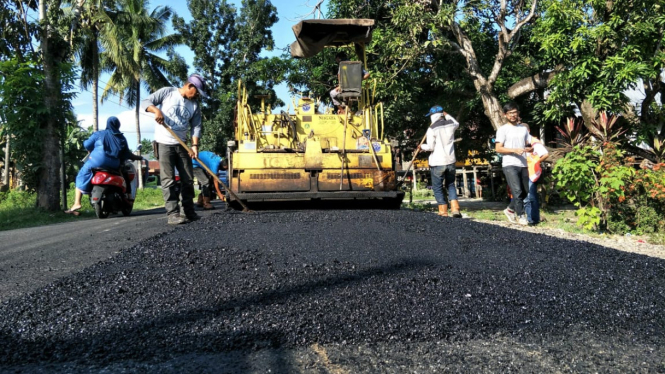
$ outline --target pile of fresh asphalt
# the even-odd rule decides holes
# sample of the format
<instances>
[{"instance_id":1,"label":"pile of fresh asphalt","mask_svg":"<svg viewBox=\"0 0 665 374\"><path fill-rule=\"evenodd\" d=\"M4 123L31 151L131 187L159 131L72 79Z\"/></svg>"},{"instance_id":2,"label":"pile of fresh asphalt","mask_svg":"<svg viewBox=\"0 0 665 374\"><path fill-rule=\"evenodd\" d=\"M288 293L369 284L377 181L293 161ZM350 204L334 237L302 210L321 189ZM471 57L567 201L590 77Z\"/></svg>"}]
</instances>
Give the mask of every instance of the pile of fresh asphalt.
<instances>
[{"instance_id":1,"label":"pile of fresh asphalt","mask_svg":"<svg viewBox=\"0 0 665 374\"><path fill-rule=\"evenodd\" d=\"M245 214L236 212L216 214L145 241L108 260L23 297L4 302L0 309L0 371L21 368L69 368L63 371L93 367L166 372L183 370L192 363L215 372L205 358L231 354L260 356L260 352L290 352L292 363L276 365L278 371L331 372L303 364L316 348L329 350L325 360L348 372L511 371L537 372L550 371L665 371L665 261L585 243L554 238L461 219L443 219L435 215L406 211L353 210L321 211L270 211ZM240 372L248 372L253 363L245 363Z\"/></svg>"}]
</instances>

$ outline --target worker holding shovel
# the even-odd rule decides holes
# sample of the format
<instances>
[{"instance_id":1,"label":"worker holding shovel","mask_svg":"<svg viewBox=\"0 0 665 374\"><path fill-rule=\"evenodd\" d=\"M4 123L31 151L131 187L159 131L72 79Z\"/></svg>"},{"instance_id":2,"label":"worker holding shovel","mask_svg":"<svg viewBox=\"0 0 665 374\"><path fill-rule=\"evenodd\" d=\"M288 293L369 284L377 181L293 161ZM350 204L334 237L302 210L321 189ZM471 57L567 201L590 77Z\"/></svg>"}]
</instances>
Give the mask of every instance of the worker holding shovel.
<instances>
[{"instance_id":1,"label":"worker holding shovel","mask_svg":"<svg viewBox=\"0 0 665 374\"><path fill-rule=\"evenodd\" d=\"M201 130L201 111L198 96L206 97L206 81L199 74L192 74L181 88L165 87L148 96L141 104L141 109L155 114L155 121L162 126L155 126L155 138L160 168L161 186L168 218L168 224L180 224L201 219L194 209L194 179L192 159L198 157L198 149ZM176 168L180 176L181 184L182 207L184 211L184 216L180 214L179 197L175 183L175 172ZM191 137L191 147L184 146L183 139L187 139L188 129Z\"/></svg>"},{"instance_id":2,"label":"worker holding shovel","mask_svg":"<svg viewBox=\"0 0 665 374\"><path fill-rule=\"evenodd\" d=\"M455 142L455 130L459 128L459 124L454 118L444 111L441 106L437 105L432 107L427 115L430 116L431 124L426 133L426 141L422 143L418 146L417 150L430 151L432 152L428 160L432 182L432 187L438 206L438 211L440 216L448 217L448 200L450 203L450 207L453 217L460 218L462 217L460 210L455 184L456 178L456 169L455 165L456 161L454 144ZM444 186L448 191L447 197L444 191Z\"/></svg>"}]
</instances>

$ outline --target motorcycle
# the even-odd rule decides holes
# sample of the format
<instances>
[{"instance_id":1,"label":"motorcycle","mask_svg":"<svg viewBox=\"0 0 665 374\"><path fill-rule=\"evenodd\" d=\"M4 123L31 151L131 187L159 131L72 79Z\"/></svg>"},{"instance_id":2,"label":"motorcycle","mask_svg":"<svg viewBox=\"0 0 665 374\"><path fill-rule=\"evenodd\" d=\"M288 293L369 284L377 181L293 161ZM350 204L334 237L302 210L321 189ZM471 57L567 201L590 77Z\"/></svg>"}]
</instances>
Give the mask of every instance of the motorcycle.
<instances>
[{"instance_id":1,"label":"motorcycle","mask_svg":"<svg viewBox=\"0 0 665 374\"><path fill-rule=\"evenodd\" d=\"M94 208L96 216L100 219L107 218L109 214L116 214L120 212L125 216L129 216L132 211L137 189L137 172L135 167L131 161L128 161L120 167L124 170L93 169L94 174L92 180L93 189L90 195L90 201Z\"/></svg>"}]
</instances>

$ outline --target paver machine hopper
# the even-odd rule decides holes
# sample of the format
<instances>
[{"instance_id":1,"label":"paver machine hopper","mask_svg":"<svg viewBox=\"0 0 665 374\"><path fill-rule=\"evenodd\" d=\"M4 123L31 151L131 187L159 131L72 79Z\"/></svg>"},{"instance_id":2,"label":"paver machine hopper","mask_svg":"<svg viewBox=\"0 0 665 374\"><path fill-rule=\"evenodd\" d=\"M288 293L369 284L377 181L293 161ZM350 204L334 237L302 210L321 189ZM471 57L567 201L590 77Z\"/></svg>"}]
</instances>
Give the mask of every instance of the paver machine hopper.
<instances>
[{"instance_id":1,"label":"paver machine hopper","mask_svg":"<svg viewBox=\"0 0 665 374\"><path fill-rule=\"evenodd\" d=\"M229 195L229 205L238 208L239 200L248 203L288 200L364 200L383 208L398 209L404 196L403 192L398 190L394 165L393 149L384 136L382 103L373 103L370 80L363 81L363 66L366 62L364 48L371 40L374 21L365 19L337 19L333 20L305 20L292 27L297 40L291 46L291 55L297 58L309 58L331 46L353 45L357 54L363 62L355 61L340 62L339 73L341 91L338 96L346 106L345 114L335 114L330 110L320 112L318 103L314 98L302 97L293 100L293 112L273 113L261 97L261 108L250 108L245 87L239 82L235 124L235 140L229 142L229 186L236 196Z\"/></svg>"}]
</instances>

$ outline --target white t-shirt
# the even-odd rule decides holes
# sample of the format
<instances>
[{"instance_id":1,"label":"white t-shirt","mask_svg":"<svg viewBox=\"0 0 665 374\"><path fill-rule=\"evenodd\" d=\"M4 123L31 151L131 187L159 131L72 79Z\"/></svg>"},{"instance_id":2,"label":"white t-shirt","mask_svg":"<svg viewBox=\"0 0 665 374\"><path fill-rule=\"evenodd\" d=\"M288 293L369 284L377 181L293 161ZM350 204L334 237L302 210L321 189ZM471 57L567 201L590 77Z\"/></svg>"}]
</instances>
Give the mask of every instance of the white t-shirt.
<instances>
[{"instance_id":1,"label":"white t-shirt","mask_svg":"<svg viewBox=\"0 0 665 374\"><path fill-rule=\"evenodd\" d=\"M454 146L455 134L455 130L459 128L459 124L451 115L446 115L445 118L443 116L433 123L428 129L426 135L426 142L422 144L421 149L425 151L432 151L428 161L429 166L443 166L457 163L456 162Z\"/></svg>"},{"instance_id":2,"label":"white t-shirt","mask_svg":"<svg viewBox=\"0 0 665 374\"><path fill-rule=\"evenodd\" d=\"M145 112L150 105L153 105L160 108L164 116L165 122L181 140L186 141L187 137L187 129L192 137L200 137L201 131L201 113L198 101L185 99L179 92L178 88L170 87L159 89L141 102L141 110ZM178 140L176 139L161 125L155 124L154 140L161 144L174 145L179 144Z\"/></svg>"},{"instance_id":3,"label":"white t-shirt","mask_svg":"<svg viewBox=\"0 0 665 374\"><path fill-rule=\"evenodd\" d=\"M526 148L531 142L531 137L526 126L520 124L514 125L507 123L497 129L495 141L497 144L502 143L505 148ZM527 167L526 155L524 154L519 155L511 154L502 154L502 167L510 166Z\"/></svg>"}]
</instances>

